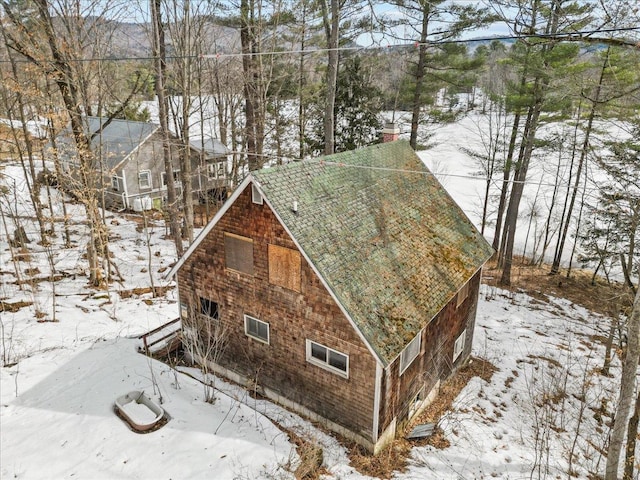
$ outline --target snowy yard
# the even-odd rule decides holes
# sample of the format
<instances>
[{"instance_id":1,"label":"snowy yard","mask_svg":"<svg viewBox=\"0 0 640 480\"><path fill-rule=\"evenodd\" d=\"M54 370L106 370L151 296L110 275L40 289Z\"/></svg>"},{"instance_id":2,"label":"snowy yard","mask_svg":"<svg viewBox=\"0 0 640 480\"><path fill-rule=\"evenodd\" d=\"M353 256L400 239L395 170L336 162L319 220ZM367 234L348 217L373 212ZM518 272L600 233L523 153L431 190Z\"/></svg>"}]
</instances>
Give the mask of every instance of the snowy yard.
<instances>
[{"instance_id":1,"label":"snowy yard","mask_svg":"<svg viewBox=\"0 0 640 480\"><path fill-rule=\"evenodd\" d=\"M124 280L103 291L88 289L83 251L87 238L79 206L69 204L73 247L62 246L62 222L56 222L57 244L47 247L36 244L37 232L19 165L0 166L0 181L10 189L1 199L8 228L0 235L2 323L0 383L0 478L218 478L222 479L293 478L298 459L295 446L285 429L322 446L328 479L367 479L350 465L346 449L335 438L296 415L218 379L215 403L206 403L197 370L181 368L186 374L139 354L137 336L179 316L174 291L162 275L175 260L174 249L160 221L143 228L133 217L107 212L112 252ZM447 448L413 447L406 472L395 472L393 478L411 479L552 478L592 478L603 471L612 405L616 400L620 361L614 357L610 377L600 375L605 350L602 340L608 333L610 320L560 298L541 299L482 285L472 355L488 360L499 369L487 383L476 376L461 392L439 423L451 445ZM114 412L114 399L133 390L143 391L162 405L171 418L162 428L145 434L134 433ZM477 191L450 177L444 184L477 224ZM15 232L10 215L18 217L32 241L20 259L9 247L7 233ZM149 287L153 278L154 285L168 287L165 295L154 298L150 293L122 295L118 292ZM61 199L57 196L52 205L54 216L61 218ZM54 283L49 280L50 262L62 277ZM472 165L447 165L449 171L462 168L466 174Z\"/></svg>"}]
</instances>

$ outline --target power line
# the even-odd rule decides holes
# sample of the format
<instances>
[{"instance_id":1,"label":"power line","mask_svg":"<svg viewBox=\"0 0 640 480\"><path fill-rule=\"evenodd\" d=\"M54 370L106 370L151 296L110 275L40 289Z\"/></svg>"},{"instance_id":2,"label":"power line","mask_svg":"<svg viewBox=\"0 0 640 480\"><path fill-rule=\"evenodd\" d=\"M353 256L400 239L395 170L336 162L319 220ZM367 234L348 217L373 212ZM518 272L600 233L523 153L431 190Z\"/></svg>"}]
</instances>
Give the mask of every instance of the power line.
<instances>
[{"instance_id":1,"label":"power line","mask_svg":"<svg viewBox=\"0 0 640 480\"><path fill-rule=\"evenodd\" d=\"M196 59L212 59L241 58L247 56L277 56L322 53L333 51L345 52L350 51L384 50L391 49L406 49L451 44L471 43L497 41L521 40L526 39L551 39L576 41L590 39L604 42L611 41L613 38L601 38L593 37L594 34L605 34L640 31L640 27L621 27L606 29L582 30L571 32L548 34L524 34L480 37L468 39L429 40L425 42L410 42L382 45L356 46L346 46L334 48L296 49L266 51L245 53L241 52L224 53L218 52L209 54L189 55L167 55L165 60ZM132 56L130 57L96 57L65 59L70 63L109 62L155 60L156 56ZM632 46L640 49L640 40L636 41L631 40L619 39L621 45ZM14 59L19 63L34 63L29 59ZM10 63L10 60L0 60L0 63Z\"/></svg>"}]
</instances>

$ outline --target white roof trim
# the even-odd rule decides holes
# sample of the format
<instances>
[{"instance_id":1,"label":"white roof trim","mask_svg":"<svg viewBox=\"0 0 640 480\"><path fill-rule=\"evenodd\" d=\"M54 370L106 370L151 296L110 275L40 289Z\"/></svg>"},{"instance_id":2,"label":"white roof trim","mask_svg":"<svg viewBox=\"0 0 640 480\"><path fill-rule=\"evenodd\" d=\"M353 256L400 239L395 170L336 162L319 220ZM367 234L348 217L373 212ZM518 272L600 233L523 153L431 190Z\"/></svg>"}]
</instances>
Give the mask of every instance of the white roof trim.
<instances>
[{"instance_id":1,"label":"white roof trim","mask_svg":"<svg viewBox=\"0 0 640 480\"><path fill-rule=\"evenodd\" d=\"M235 190L231 196L223 205L213 218L199 234L179 260L163 278L168 279L174 276L193 252L199 245L227 211L244 190L246 187L253 179L252 175L248 175L245 179Z\"/></svg>"}]
</instances>

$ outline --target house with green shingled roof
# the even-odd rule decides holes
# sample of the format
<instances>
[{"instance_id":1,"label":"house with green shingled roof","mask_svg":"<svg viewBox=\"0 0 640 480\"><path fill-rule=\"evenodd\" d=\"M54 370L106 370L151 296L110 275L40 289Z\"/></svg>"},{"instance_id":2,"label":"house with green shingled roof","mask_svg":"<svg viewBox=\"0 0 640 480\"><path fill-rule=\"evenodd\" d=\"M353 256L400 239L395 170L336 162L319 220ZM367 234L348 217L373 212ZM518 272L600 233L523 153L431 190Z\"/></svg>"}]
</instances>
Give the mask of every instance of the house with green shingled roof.
<instances>
[{"instance_id":1,"label":"house with green shingled roof","mask_svg":"<svg viewBox=\"0 0 640 480\"><path fill-rule=\"evenodd\" d=\"M459 368L470 355L482 266L494 251L406 142L396 141L306 161L254 171L243 181L170 272L177 280L185 342L192 356L234 381L260 389L260 393L327 426L376 452L437 394L440 384Z\"/></svg>"}]
</instances>

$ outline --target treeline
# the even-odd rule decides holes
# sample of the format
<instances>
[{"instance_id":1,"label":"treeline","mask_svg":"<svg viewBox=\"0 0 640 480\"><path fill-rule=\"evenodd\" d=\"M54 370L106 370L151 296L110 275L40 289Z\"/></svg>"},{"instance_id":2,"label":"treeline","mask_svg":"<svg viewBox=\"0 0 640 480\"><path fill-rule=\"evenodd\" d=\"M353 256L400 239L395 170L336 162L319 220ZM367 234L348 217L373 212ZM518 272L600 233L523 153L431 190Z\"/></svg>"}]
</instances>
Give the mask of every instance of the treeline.
<instances>
[{"instance_id":1,"label":"treeline","mask_svg":"<svg viewBox=\"0 0 640 480\"><path fill-rule=\"evenodd\" d=\"M391 0L384 3L347 0L236 1L224 2L151 0L137 5L118 0L94 1L7 0L2 2L0 63L3 81L0 87L0 115L14 122L5 141L24 166L39 228L40 243L47 246L57 227L47 215L36 173L45 158L53 162L55 175L62 177L54 139L67 127L75 143L80 171L71 192L84 208L91 237L86 247L90 284L104 287L118 272L110 260L107 226L102 211L103 161L89 146L99 131L86 131L86 116L104 117L103 128L116 118L147 121L151 117L143 102L155 102L164 143L166 178L175 178L169 152L180 151L181 199L170 181L167 186L166 213L178 255L193 238L193 208L188 147L192 138L214 135L233 152L232 183L248 172L272 163L352 149L378 141L383 111L390 112L391 120L406 112L410 144L416 149L427 147L431 124L452 121L466 112L455 104L466 93L468 108L486 116L482 150L466 152L476 158L485 187L481 229L491 227L502 284L509 286L524 188L537 161L554 173L553 194L534 240L532 262L541 262L548 253L553 259L550 273L559 274L562 259L579 255L567 248L573 238L583 244L582 258L606 276L619 267L629 288L635 291L640 253L637 246L640 221L640 95L640 14L636 1L596 2L577 0L495 0L484 4L438 0ZM463 42L461 38L496 21L509 27L509 41ZM27 125L34 120L43 120L48 140L37 142ZM608 478L616 478L618 453L613 452L607 470ZM63 229L70 247L66 212ZM563 125L549 135L549 124ZM608 136L613 129L624 134Z\"/></svg>"},{"instance_id":2,"label":"treeline","mask_svg":"<svg viewBox=\"0 0 640 480\"><path fill-rule=\"evenodd\" d=\"M85 116L148 121L150 114L141 102L156 101L161 130L167 143L165 163L168 178L174 178L167 152L176 147L184 153L180 171L183 199L168 184L167 210L178 253L194 238L188 151L190 137L212 135L203 125L213 125L213 135L233 151L232 181L265 164L352 149L378 141L383 112L408 112L409 141L416 150L428 144L429 124L450 121L465 112L454 105L462 92L468 94L468 105L489 116L492 131L482 152L467 152L477 158L486 182L482 228L491 223L502 283L509 285L521 199L532 159L542 152L547 159L559 156L557 182L536 263L553 249L552 273L558 273L570 237L580 237L586 247L586 255L606 276L615 265L621 266L630 287L638 255L635 241L638 219L635 179L638 93L638 9L630 2L617 2L612 8L590 2L558 0L531 0L513 5L503 0L486 7L443 1L394 1L381 4L334 0L283 2L241 0L239 4L156 0L136 7L115 1L75 2L46 2L42 0L15 0L3 2L2 115L13 120L46 119L50 140L69 125L84 173L73 193L83 203L93 234L88 256L94 284L109 279L107 232L100 215L100 161L88 146L97 132L85 132ZM504 22L512 32L508 42L461 42L461 36L494 22ZM589 162L598 162L609 176L596 199L584 201ZM630 130L626 140L609 142L598 133L602 121L621 122ZM34 161L43 156L30 142L16 141L21 159L35 173ZM561 120L574 128L551 140L539 134L541 126ZM498 198L492 198L491 184L502 183ZM35 188L33 198L37 213L43 211ZM40 220L42 241L46 241L45 220ZM567 175L559 175L567 161L570 166Z\"/></svg>"},{"instance_id":3,"label":"treeline","mask_svg":"<svg viewBox=\"0 0 640 480\"><path fill-rule=\"evenodd\" d=\"M535 263L553 251L552 273L558 273L570 237L580 237L596 270L608 275L615 265L621 266L630 287L636 255L637 210L633 182L634 158L638 97L637 7L623 1L608 9L590 2L555 0L520 2L517 8L506 2L492 2L491 8L443 1L404 1L375 4L352 1L259 2L243 0L238 4L154 1L137 8L116 2L45 2L40 0L4 2L3 17L3 116L16 120L46 119L52 140L68 124L78 147L79 162L87 172L74 193L84 203L94 236L92 269L99 284L110 269L98 259L108 258L106 232L101 223L98 160L88 146L96 132L84 132L85 116L150 120L141 102L155 100L165 141L185 152L180 172L184 186L181 200L168 184L168 212L178 252L193 238L193 214L189 200L189 164L186 153L191 136L207 136L204 125L213 125L213 134L233 151L233 181L265 164L351 149L378 141L383 112L408 112L410 144L418 150L428 144L429 124L450 121L466 112L455 105L461 94L466 94L468 106L489 116L492 131L483 152L467 152L477 158L487 185L482 228L491 223L503 284L509 284L520 203L532 158L560 156L556 189ZM512 31L509 41L462 42L459 37L498 20ZM598 162L609 175L597 199L583 202L589 162ZM599 133L603 120L621 122L630 130L625 141L610 142ZM539 133L541 126L563 120L574 129L550 140ZM25 159L42 157L31 145L17 142ZM494 199L489 186L502 181L499 197ZM559 175L568 161L570 173Z\"/></svg>"}]
</instances>

